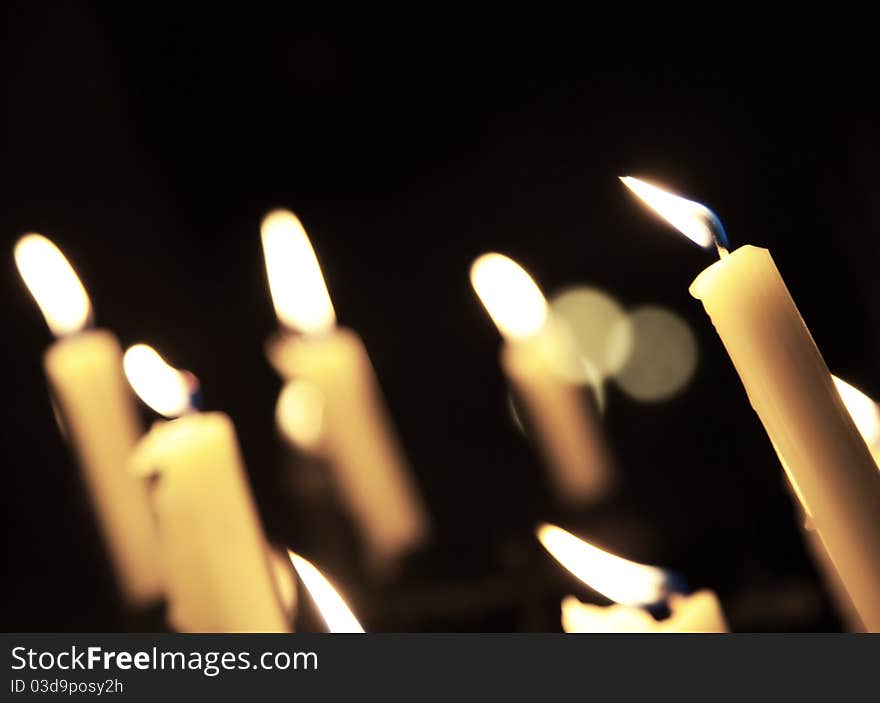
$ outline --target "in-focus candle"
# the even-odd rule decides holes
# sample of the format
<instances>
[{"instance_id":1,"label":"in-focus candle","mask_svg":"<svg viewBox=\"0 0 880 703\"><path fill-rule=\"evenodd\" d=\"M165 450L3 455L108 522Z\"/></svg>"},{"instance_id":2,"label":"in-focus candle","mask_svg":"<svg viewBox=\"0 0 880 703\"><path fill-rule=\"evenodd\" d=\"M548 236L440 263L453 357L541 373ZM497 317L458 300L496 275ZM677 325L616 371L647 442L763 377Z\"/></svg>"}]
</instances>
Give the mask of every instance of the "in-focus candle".
<instances>
[{"instance_id":1,"label":"in-focus candle","mask_svg":"<svg viewBox=\"0 0 880 703\"><path fill-rule=\"evenodd\" d=\"M753 408L757 412L794 490L867 630L880 632L880 471L846 408L823 359L768 250L747 245L727 254L726 241L718 243L712 233L718 231L718 221L706 207L667 192L631 177L623 182L653 210L702 246L717 245L722 258L699 274L690 287L691 294L702 302L737 371Z\"/></svg>"}]
</instances>

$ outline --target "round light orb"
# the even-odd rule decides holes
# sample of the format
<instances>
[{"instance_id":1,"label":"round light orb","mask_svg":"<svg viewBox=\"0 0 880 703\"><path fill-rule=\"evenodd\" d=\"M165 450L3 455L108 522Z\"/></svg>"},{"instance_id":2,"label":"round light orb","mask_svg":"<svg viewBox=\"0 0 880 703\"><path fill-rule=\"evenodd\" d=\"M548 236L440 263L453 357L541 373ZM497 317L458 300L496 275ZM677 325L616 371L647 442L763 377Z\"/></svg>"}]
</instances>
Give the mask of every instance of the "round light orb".
<instances>
[{"instance_id":1,"label":"round light orb","mask_svg":"<svg viewBox=\"0 0 880 703\"><path fill-rule=\"evenodd\" d=\"M615 379L623 391L634 399L645 402L660 402L671 398L683 391L690 381L696 369L698 358L698 350L695 336L687 323L677 314L661 306L647 305L634 309L629 316L629 326L634 340L628 360L615 375Z\"/></svg>"},{"instance_id":2,"label":"round light orb","mask_svg":"<svg viewBox=\"0 0 880 703\"><path fill-rule=\"evenodd\" d=\"M625 365L632 351L633 335L628 315L618 302L606 292L592 287L576 286L564 290L551 299L550 305L553 316L565 322L569 328L577 353L583 362L583 373L578 381L584 385L596 383L597 377L600 381L619 372Z\"/></svg>"}]
</instances>

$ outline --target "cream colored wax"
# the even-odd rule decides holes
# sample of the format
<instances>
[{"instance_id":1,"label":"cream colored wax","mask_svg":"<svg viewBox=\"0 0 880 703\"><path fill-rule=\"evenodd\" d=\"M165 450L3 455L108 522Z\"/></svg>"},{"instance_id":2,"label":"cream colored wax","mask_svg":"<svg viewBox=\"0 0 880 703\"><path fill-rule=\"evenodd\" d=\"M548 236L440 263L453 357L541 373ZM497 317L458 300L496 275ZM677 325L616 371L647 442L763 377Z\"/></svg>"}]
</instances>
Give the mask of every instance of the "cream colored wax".
<instances>
[{"instance_id":1,"label":"cream colored wax","mask_svg":"<svg viewBox=\"0 0 880 703\"><path fill-rule=\"evenodd\" d=\"M767 431L803 507L867 630L880 632L880 472L834 386L828 369L767 250L745 245L703 271L691 285L691 293L703 303L740 376L751 403Z\"/></svg>"},{"instance_id":2,"label":"cream colored wax","mask_svg":"<svg viewBox=\"0 0 880 703\"><path fill-rule=\"evenodd\" d=\"M77 458L105 542L109 551L121 591L127 602L135 606L143 606L161 598L162 585L156 536L144 480L127 472L129 456L142 432L141 424L134 409L132 395L123 375L121 349L116 337L106 330L87 330L59 339L45 353L44 366L60 421Z\"/></svg>"},{"instance_id":3,"label":"cream colored wax","mask_svg":"<svg viewBox=\"0 0 880 703\"><path fill-rule=\"evenodd\" d=\"M566 633L727 633L729 629L719 601L714 592L704 589L689 595L672 595L668 602L670 613L668 618L657 620L644 609L618 604L607 606L600 606L582 603L571 595L562 600L562 626Z\"/></svg>"},{"instance_id":4,"label":"cream colored wax","mask_svg":"<svg viewBox=\"0 0 880 703\"><path fill-rule=\"evenodd\" d=\"M610 457L597 407L585 389L571 382L566 376L565 369L574 362L565 329L550 317L546 325L532 338L506 340L501 351L501 366L514 388L546 464L551 484L560 500L575 506L594 502L606 494L610 488L612 475Z\"/></svg>"},{"instance_id":5,"label":"cream colored wax","mask_svg":"<svg viewBox=\"0 0 880 703\"><path fill-rule=\"evenodd\" d=\"M159 528L159 536L166 576L166 594L171 625L180 632L287 632L289 627L274 578L270 552L249 487L233 424L225 413L192 413L168 422L157 422L140 443L132 457L133 469L138 474L152 476L152 500Z\"/></svg>"},{"instance_id":6,"label":"cream colored wax","mask_svg":"<svg viewBox=\"0 0 880 703\"><path fill-rule=\"evenodd\" d=\"M429 530L429 518L410 475L403 453L395 436L369 357L359 336L350 330L335 326L327 332L300 336L281 334L269 341L268 354L273 365L285 379L307 382L320 391L322 402L320 438L315 451L327 459L340 497L362 537L372 565L380 572L388 573L400 558L424 542Z\"/></svg>"}]
</instances>

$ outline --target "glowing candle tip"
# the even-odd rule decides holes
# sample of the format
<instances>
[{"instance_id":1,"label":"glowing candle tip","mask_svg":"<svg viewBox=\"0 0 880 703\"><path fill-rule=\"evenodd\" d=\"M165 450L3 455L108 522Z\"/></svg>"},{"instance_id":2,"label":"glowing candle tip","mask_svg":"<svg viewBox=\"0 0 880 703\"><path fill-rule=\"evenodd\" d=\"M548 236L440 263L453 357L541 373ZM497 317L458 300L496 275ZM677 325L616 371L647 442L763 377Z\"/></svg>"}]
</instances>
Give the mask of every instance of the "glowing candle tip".
<instances>
[{"instance_id":1,"label":"glowing candle tip","mask_svg":"<svg viewBox=\"0 0 880 703\"><path fill-rule=\"evenodd\" d=\"M77 332L91 324L92 310L88 295L79 278L63 253L52 241L40 234L30 233L20 238L14 247L14 257L18 271L38 305L52 333L59 337Z\"/></svg>"},{"instance_id":2,"label":"glowing candle tip","mask_svg":"<svg viewBox=\"0 0 880 703\"><path fill-rule=\"evenodd\" d=\"M868 446L875 451L880 451L880 406L871 398L855 387L839 378L831 375L835 386L854 423Z\"/></svg>"},{"instance_id":3,"label":"glowing candle tip","mask_svg":"<svg viewBox=\"0 0 880 703\"><path fill-rule=\"evenodd\" d=\"M288 549L289 556L293 565L312 597L331 633L364 633L364 630L342 598L330 583L312 563Z\"/></svg>"},{"instance_id":4,"label":"glowing candle tip","mask_svg":"<svg viewBox=\"0 0 880 703\"><path fill-rule=\"evenodd\" d=\"M548 315L548 306L544 296L532 277L516 262L508 257L498 253L487 253L479 257L473 262L470 272L472 286L499 330L505 337L513 339L525 339L533 336L544 326Z\"/></svg>"},{"instance_id":5,"label":"glowing candle tip","mask_svg":"<svg viewBox=\"0 0 880 703\"><path fill-rule=\"evenodd\" d=\"M725 256L729 244L725 229L720 219L711 209L700 203L675 194L649 182L630 176L617 177L633 194L658 215L680 232L703 248L709 248L715 244L720 256Z\"/></svg>"},{"instance_id":6,"label":"glowing candle tip","mask_svg":"<svg viewBox=\"0 0 880 703\"><path fill-rule=\"evenodd\" d=\"M288 210L275 210L266 215L261 224L261 236L270 292L278 320L287 327L295 331L305 333L320 333L330 330L336 323L335 313L321 269L308 235L297 216Z\"/></svg>"},{"instance_id":7,"label":"glowing candle tip","mask_svg":"<svg viewBox=\"0 0 880 703\"><path fill-rule=\"evenodd\" d=\"M568 570L587 585L611 600L624 605L643 606L657 603L665 598L669 591L669 579L667 573L660 568L633 562L596 547L555 525L543 523L536 530L536 535L547 551Z\"/></svg>"},{"instance_id":8,"label":"glowing candle tip","mask_svg":"<svg viewBox=\"0 0 880 703\"><path fill-rule=\"evenodd\" d=\"M123 367L130 385L143 402L165 417L176 417L184 414L193 409L193 398L198 390L198 382L193 374L172 367L151 347L145 344L136 344L127 349L123 357Z\"/></svg>"}]
</instances>

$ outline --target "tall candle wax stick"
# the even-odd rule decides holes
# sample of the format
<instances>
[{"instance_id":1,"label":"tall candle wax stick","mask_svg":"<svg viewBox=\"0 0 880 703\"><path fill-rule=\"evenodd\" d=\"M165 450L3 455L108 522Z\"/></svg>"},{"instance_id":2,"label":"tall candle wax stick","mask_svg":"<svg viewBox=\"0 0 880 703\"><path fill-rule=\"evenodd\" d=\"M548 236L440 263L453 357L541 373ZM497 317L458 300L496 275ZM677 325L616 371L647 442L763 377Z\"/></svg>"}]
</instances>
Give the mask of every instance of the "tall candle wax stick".
<instances>
[{"instance_id":1,"label":"tall candle wax stick","mask_svg":"<svg viewBox=\"0 0 880 703\"><path fill-rule=\"evenodd\" d=\"M832 599L836 606L839 614L848 631L857 632L864 631L864 627L851 599L837 573L824 545L815 530L809 518L804 516L804 532L811 551L828 588ZM835 376L832 376L835 386L856 426L872 453L880 470L880 409L872 399L850 384Z\"/></svg>"},{"instance_id":2,"label":"tall candle wax stick","mask_svg":"<svg viewBox=\"0 0 880 703\"><path fill-rule=\"evenodd\" d=\"M380 573L389 574L402 557L425 542L429 529L429 518L414 483L402 451L395 436L370 360L362 341L353 331L336 326L335 313L315 253L300 221L289 211L273 211L262 221L261 234L270 291L282 332L271 339L266 349L272 364L287 381L294 380L310 389L311 397L321 409L320 433L311 439L311 448L328 461L339 494L365 544L370 562Z\"/></svg>"},{"instance_id":3,"label":"tall candle wax stick","mask_svg":"<svg viewBox=\"0 0 880 703\"><path fill-rule=\"evenodd\" d=\"M274 577L270 552L251 493L232 421L222 412L195 412L191 405L193 377L168 366L152 348L141 344L127 349L124 359L126 375L137 394L158 413L174 419L157 422L137 446L131 457L132 470L138 475L153 477L151 492L166 575L166 594L171 625L181 632L286 632L289 628Z\"/></svg>"},{"instance_id":4,"label":"tall candle wax stick","mask_svg":"<svg viewBox=\"0 0 880 703\"><path fill-rule=\"evenodd\" d=\"M159 599L162 588L155 531L144 481L129 474L127 468L129 455L142 431L122 369L122 351L116 337L108 331L90 329L91 305L85 289L61 251L49 239L37 234L27 234L15 246L15 260L21 275L41 309L51 330L58 339L45 353L43 363L60 424L75 454L124 598L130 605L141 607Z\"/></svg>"},{"instance_id":5,"label":"tall candle wax stick","mask_svg":"<svg viewBox=\"0 0 880 703\"><path fill-rule=\"evenodd\" d=\"M363 628L340 595L333 586L319 570L308 560L289 550L289 557L300 578L305 585L327 625L330 633L365 633Z\"/></svg>"},{"instance_id":6,"label":"tall candle wax stick","mask_svg":"<svg viewBox=\"0 0 880 703\"><path fill-rule=\"evenodd\" d=\"M577 363L567 328L549 314L546 299L530 275L512 259L497 253L489 253L478 258L471 267L471 282L477 294L505 340L501 353L501 365L523 405L548 469L552 485L560 499L570 504L581 505L595 501L607 493L612 483L611 461L596 405L584 397L581 388L570 380L565 371Z\"/></svg>"},{"instance_id":7,"label":"tall candle wax stick","mask_svg":"<svg viewBox=\"0 0 880 703\"><path fill-rule=\"evenodd\" d=\"M718 241L718 222L705 207L637 179L626 178L621 180L644 202L674 226L702 246L717 245L722 258L697 276L689 292L703 303L739 375L751 403L768 434L794 490L864 624L871 631L880 631L880 472L835 387L832 377L768 250L746 245L728 254L725 241Z\"/></svg>"},{"instance_id":8,"label":"tall candle wax stick","mask_svg":"<svg viewBox=\"0 0 880 703\"><path fill-rule=\"evenodd\" d=\"M582 603L571 595L562 600L562 625L565 632L728 632L728 627L717 596L711 591L704 589L688 595L678 591L670 574L662 569L626 560L603 550L554 525L544 524L537 529L538 538L547 551L564 567L591 588L616 603L610 606L596 606ZM663 605L668 611L668 617L658 620L645 608Z\"/></svg>"}]
</instances>

